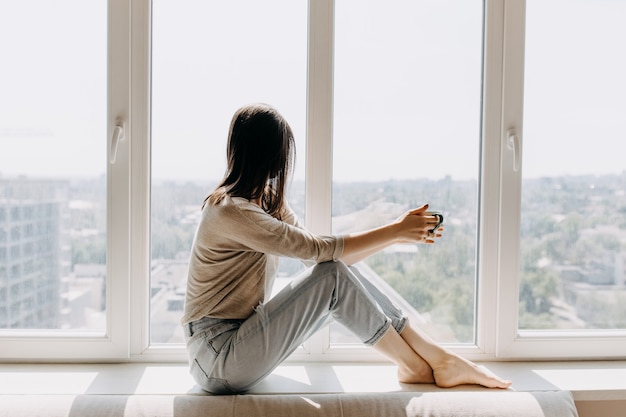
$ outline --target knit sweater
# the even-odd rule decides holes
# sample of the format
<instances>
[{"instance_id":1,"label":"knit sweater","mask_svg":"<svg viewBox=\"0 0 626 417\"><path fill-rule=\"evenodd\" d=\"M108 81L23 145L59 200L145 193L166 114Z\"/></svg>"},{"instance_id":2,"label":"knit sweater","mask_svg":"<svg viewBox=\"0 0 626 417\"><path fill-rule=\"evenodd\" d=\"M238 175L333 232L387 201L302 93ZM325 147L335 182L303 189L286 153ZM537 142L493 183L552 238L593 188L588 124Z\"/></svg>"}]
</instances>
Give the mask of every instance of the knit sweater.
<instances>
[{"instance_id":1,"label":"knit sweater","mask_svg":"<svg viewBox=\"0 0 626 417\"><path fill-rule=\"evenodd\" d=\"M339 236L319 236L308 231L300 224L294 212L288 206L281 220L272 217L257 205L243 198L226 196L220 203L214 206L206 204L192 246L187 283L185 309L181 322L185 324L206 316L231 319L244 319L250 316L256 307L270 296L280 256L295 258L311 264L337 259L343 254L343 238Z\"/></svg>"}]
</instances>

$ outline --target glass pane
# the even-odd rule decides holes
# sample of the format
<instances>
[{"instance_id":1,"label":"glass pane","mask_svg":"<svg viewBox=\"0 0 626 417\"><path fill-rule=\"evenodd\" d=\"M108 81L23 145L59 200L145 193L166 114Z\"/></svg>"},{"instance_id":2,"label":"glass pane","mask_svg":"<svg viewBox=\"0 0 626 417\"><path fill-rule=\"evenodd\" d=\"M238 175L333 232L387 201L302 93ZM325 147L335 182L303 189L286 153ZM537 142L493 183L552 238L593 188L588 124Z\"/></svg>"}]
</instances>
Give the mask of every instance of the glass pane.
<instances>
[{"instance_id":1,"label":"glass pane","mask_svg":"<svg viewBox=\"0 0 626 417\"><path fill-rule=\"evenodd\" d=\"M0 329L105 330L106 238L106 206L107 18L107 1L43 1L0 1L0 54L2 58L0 82L0 209Z\"/></svg>"},{"instance_id":2,"label":"glass pane","mask_svg":"<svg viewBox=\"0 0 626 417\"><path fill-rule=\"evenodd\" d=\"M226 143L230 120L236 109L251 102L265 102L277 108L294 129L298 151L304 152L306 105L307 39L307 1L286 0L256 1L154 0L153 6L152 128L151 289L151 343L175 343L184 341L179 320L182 314L189 251L198 221L203 200L222 177L225 169ZM293 208L302 216L304 207L303 179L304 167L300 156L290 197ZM301 268L300 263L281 261L280 274L288 277Z\"/></svg>"},{"instance_id":3,"label":"glass pane","mask_svg":"<svg viewBox=\"0 0 626 417\"><path fill-rule=\"evenodd\" d=\"M474 342L477 232L477 207L480 139L483 5L481 1L464 0L441 2L406 0L381 1L337 0L336 15L333 202L333 232L338 233L374 227L395 219L408 209L426 203L445 214L445 235L436 245L404 245L391 248L368 259L367 263L379 276L379 284L387 286L415 323L440 342L469 343ZM331 342L340 343L354 341L344 328L334 324Z\"/></svg>"},{"instance_id":4,"label":"glass pane","mask_svg":"<svg viewBox=\"0 0 626 417\"><path fill-rule=\"evenodd\" d=\"M585 1L535 0L527 3L523 175L519 328L525 329L626 329L626 283L624 275L626 254L626 135L623 130L626 111L626 25L626 1L592 0Z\"/></svg>"}]
</instances>

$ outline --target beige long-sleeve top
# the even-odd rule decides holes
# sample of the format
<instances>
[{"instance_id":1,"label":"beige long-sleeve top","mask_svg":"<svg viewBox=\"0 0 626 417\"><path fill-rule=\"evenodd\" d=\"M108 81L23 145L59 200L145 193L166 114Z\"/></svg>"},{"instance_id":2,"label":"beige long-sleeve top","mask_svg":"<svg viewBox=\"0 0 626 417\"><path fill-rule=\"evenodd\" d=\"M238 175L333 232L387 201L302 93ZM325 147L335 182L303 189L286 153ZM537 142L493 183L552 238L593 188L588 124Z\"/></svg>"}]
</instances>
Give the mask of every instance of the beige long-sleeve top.
<instances>
[{"instance_id":1,"label":"beige long-sleeve top","mask_svg":"<svg viewBox=\"0 0 626 417\"><path fill-rule=\"evenodd\" d=\"M193 242L187 282L185 309L181 320L183 324L208 316L218 318L245 319L253 313L254 308L269 297L277 270L279 256L301 259L307 264L339 259L343 252L343 238L339 236L321 236L313 234L302 227L293 211L289 207L282 220L272 217L255 204L243 198L225 196L220 204L214 206L206 205Z\"/></svg>"}]
</instances>

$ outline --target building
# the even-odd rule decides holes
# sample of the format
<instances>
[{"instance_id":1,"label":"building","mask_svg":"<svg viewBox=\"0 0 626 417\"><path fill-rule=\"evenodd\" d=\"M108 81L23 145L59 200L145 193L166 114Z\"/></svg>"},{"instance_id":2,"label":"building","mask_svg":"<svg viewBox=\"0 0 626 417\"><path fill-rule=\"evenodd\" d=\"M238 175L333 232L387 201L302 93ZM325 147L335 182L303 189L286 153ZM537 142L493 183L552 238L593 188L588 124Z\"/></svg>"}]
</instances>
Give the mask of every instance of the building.
<instances>
[{"instance_id":1,"label":"building","mask_svg":"<svg viewBox=\"0 0 626 417\"><path fill-rule=\"evenodd\" d=\"M60 291L61 279L69 265L64 262L61 227L63 207L61 203L63 194L67 192L67 185L61 181L21 179L0 179L0 328L17 329L44 328L53 328L57 326L59 315Z\"/></svg>"}]
</instances>

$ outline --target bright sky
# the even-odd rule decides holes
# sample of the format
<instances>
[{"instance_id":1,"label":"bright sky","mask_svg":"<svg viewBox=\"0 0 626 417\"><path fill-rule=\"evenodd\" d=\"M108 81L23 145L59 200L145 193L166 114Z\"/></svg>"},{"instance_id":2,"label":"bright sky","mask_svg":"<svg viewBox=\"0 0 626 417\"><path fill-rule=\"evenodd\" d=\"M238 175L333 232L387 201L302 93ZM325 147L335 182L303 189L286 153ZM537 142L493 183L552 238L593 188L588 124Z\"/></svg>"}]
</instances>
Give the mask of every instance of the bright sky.
<instances>
[{"instance_id":1,"label":"bright sky","mask_svg":"<svg viewBox=\"0 0 626 417\"><path fill-rule=\"evenodd\" d=\"M334 151L334 177L343 181L433 177L476 178L480 118L482 2L462 0L440 2L407 0L378 1L336 0ZM307 2L290 0L256 1L153 0L153 89L152 106L153 176L174 179L218 179L223 173L226 135L231 115L242 104L261 101L275 105L293 126L298 142L298 178L303 176L306 103ZM0 0L0 175L97 176L105 171L106 53L106 1ZM525 96L524 174L528 176L592 173L619 173L625 170L626 72L626 0L528 0Z\"/></svg>"}]
</instances>

